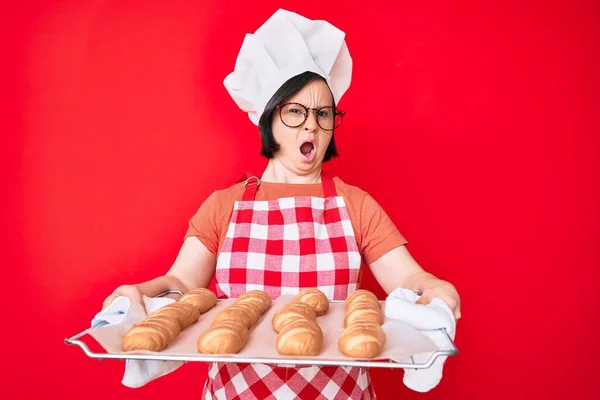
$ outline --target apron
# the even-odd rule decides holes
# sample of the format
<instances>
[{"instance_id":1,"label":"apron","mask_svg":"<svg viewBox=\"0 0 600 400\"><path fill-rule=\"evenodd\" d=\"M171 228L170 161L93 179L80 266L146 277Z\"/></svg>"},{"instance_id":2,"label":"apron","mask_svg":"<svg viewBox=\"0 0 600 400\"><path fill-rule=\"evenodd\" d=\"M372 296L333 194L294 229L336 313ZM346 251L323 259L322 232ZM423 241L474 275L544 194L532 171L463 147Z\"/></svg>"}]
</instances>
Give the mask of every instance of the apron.
<instances>
[{"instance_id":1,"label":"apron","mask_svg":"<svg viewBox=\"0 0 600 400\"><path fill-rule=\"evenodd\" d=\"M321 174L324 198L310 197L291 197L265 201L254 201L261 182L254 176L247 179L242 200L235 202L230 224L217 261L215 277L218 298L235 298L250 290L263 290L274 299L285 294L295 294L305 288L318 288L331 300L343 300L358 287L361 258L347 208L343 198L337 195L333 179ZM261 400L290 399L374 399L375 395L367 369L358 367L314 366L285 367L261 364L215 363L209 365L208 378L203 390L203 399L256 399Z\"/></svg>"}]
</instances>

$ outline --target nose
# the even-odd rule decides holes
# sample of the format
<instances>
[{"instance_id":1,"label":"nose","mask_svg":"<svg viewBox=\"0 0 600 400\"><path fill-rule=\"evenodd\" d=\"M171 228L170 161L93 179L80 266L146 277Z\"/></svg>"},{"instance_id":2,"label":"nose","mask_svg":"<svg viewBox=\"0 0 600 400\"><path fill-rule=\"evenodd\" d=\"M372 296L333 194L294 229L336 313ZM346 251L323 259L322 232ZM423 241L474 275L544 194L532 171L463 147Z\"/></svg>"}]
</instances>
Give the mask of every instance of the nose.
<instances>
[{"instance_id":1,"label":"nose","mask_svg":"<svg viewBox=\"0 0 600 400\"><path fill-rule=\"evenodd\" d=\"M316 114L313 110L308 110L308 115L304 124L304 129L308 131L312 131L313 132L317 130L318 126Z\"/></svg>"}]
</instances>

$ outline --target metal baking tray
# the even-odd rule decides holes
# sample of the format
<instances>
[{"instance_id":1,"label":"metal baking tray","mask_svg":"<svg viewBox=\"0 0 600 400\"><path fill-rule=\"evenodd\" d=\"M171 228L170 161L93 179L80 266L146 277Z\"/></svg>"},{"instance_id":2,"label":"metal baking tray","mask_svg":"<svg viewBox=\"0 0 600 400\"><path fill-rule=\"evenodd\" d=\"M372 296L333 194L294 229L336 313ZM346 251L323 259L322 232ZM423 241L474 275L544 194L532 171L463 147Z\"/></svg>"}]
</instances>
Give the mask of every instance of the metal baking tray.
<instances>
[{"instance_id":1,"label":"metal baking tray","mask_svg":"<svg viewBox=\"0 0 600 400\"><path fill-rule=\"evenodd\" d=\"M425 353L430 356L423 362L416 362L413 356L398 360L331 359L323 357L285 357L281 358L263 357L244 357L233 355L190 354L182 355L167 354L168 349L150 354L138 354L122 352L95 352L81 339L91 333L94 329L98 329L106 325L106 323L100 323L65 339L65 344L78 347L90 358L99 359L128 360L148 360L194 362L256 363L290 367L297 366L346 366L372 368L417 369L429 368L439 356L455 356L458 352L457 347L445 329L434 330L438 336L447 342L431 353ZM155 296L160 297L172 294L182 295L181 291L169 290ZM419 358L423 359L424 355L420 353ZM332 301L332 303L339 303L344 301Z\"/></svg>"}]
</instances>

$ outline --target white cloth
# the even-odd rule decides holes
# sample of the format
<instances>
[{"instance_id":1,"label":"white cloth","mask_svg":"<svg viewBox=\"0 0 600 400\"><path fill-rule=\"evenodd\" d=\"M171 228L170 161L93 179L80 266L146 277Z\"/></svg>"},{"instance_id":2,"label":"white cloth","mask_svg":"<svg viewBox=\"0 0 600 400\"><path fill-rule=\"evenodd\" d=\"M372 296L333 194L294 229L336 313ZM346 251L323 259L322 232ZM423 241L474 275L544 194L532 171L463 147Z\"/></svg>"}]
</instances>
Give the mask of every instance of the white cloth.
<instances>
[{"instance_id":1,"label":"white cloth","mask_svg":"<svg viewBox=\"0 0 600 400\"><path fill-rule=\"evenodd\" d=\"M99 324L105 323L113 325L121 324L125 327L129 327L145 318L148 314L176 300L168 298L152 298L145 296L143 298L146 312L140 305L135 303L132 305L128 297L120 296L115 299L112 303L94 317L92 321L92 326ZM131 388L139 388L158 378L174 371L181 366L184 362L174 361L144 360L135 360L127 359L125 366L125 370L122 382L123 385Z\"/></svg>"},{"instance_id":2,"label":"white cloth","mask_svg":"<svg viewBox=\"0 0 600 400\"><path fill-rule=\"evenodd\" d=\"M402 321L411 325L429 337L438 347L447 346L448 342L440 328L445 328L449 335L454 341L456 330L456 322L452 312L445 302L434 297L428 305L414 304L420 297L412 291L398 287L387 296L385 307L385 313L388 318ZM437 386L442 378L443 366L448 356L439 356L429 368L421 369L405 369L403 381L408 388L418 392L428 392ZM431 354L420 354L413 356L415 363L423 363L429 360Z\"/></svg>"},{"instance_id":3,"label":"white cloth","mask_svg":"<svg viewBox=\"0 0 600 400\"><path fill-rule=\"evenodd\" d=\"M224 80L225 87L237 105L248 114L252 122L257 125L267 103L283 83L291 78L307 71L317 73L326 79L337 104L350 85L352 72L352 60L345 41L345 33L328 22L320 20L310 20L298 14L280 8L253 34L246 34L237 58L234 69Z\"/></svg>"}]
</instances>

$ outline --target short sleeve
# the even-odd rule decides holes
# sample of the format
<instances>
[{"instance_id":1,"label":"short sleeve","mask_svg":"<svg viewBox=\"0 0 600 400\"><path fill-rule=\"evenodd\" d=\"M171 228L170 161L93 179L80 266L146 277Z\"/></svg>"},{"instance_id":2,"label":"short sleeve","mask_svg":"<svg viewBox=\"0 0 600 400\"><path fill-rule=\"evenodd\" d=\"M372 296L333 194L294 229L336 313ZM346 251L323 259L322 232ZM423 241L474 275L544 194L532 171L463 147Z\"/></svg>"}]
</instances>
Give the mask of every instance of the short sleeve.
<instances>
[{"instance_id":1,"label":"short sleeve","mask_svg":"<svg viewBox=\"0 0 600 400\"><path fill-rule=\"evenodd\" d=\"M218 209L219 202L217 196L217 192L213 192L203 203L198 210L192 217L189 222L185 238L196 236L213 254L217 254L220 236L219 231L219 224L217 223Z\"/></svg>"},{"instance_id":2,"label":"short sleeve","mask_svg":"<svg viewBox=\"0 0 600 400\"><path fill-rule=\"evenodd\" d=\"M385 254L397 247L407 244L405 237L399 231L387 214L371 195L366 194L362 203L360 211L360 217L361 253L366 263L371 264Z\"/></svg>"}]
</instances>

